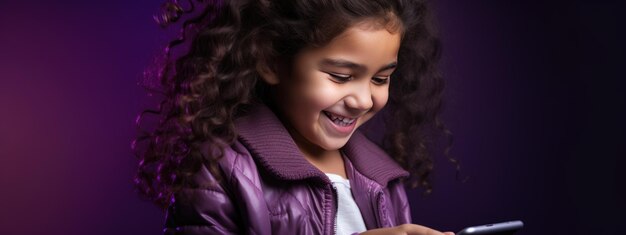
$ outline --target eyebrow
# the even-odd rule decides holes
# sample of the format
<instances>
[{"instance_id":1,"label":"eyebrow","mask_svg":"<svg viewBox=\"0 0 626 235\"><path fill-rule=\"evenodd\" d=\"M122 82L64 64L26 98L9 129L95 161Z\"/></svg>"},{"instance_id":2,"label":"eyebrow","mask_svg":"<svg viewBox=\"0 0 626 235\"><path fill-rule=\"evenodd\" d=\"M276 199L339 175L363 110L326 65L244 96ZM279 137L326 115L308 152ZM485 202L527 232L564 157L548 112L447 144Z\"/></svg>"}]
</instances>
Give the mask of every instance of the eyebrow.
<instances>
[{"instance_id":1,"label":"eyebrow","mask_svg":"<svg viewBox=\"0 0 626 235\"><path fill-rule=\"evenodd\" d=\"M360 72L362 72L366 70L366 66L349 61L348 60L338 59L325 58L320 62L320 66L327 66L342 67L351 69L356 70ZM393 62L388 64L382 67L378 72L390 69L398 67L397 66L397 62L395 61Z\"/></svg>"}]
</instances>

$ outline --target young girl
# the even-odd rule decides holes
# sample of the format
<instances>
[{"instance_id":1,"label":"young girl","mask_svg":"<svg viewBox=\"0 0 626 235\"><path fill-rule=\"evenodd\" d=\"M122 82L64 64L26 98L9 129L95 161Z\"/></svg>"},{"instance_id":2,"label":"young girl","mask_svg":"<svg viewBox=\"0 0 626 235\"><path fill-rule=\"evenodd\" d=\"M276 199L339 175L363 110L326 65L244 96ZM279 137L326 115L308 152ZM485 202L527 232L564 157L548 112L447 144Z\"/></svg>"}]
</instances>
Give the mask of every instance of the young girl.
<instances>
[{"instance_id":1,"label":"young girl","mask_svg":"<svg viewBox=\"0 0 626 235\"><path fill-rule=\"evenodd\" d=\"M177 2L166 3L160 21L164 24L175 22L190 14L183 24L183 36L168 45L166 61L158 75L164 99L157 111L145 111L162 117L156 129L136 138L148 144L138 152L140 160L136 183L141 194L167 210L164 234L444 234L412 223L404 185L421 186L430 191L429 176L433 165L427 138L436 130L449 134L439 120L443 82L436 69L440 45L429 22L427 4L421 0L215 0L190 2L187 11ZM384 130L381 146L370 141L377 133L367 136L358 128L379 113L376 130ZM173 59L169 49L189 41L189 49L184 55Z\"/></svg>"}]
</instances>

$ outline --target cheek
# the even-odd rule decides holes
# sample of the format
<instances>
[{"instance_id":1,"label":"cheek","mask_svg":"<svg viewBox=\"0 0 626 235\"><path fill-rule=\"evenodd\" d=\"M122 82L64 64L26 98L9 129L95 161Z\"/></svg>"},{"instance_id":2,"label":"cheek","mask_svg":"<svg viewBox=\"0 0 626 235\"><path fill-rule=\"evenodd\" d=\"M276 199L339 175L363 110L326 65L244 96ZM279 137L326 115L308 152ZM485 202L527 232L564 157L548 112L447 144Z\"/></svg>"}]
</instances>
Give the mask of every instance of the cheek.
<instances>
[{"instance_id":1,"label":"cheek","mask_svg":"<svg viewBox=\"0 0 626 235\"><path fill-rule=\"evenodd\" d=\"M296 95L301 97L303 102L305 102L301 108L307 107L310 111L318 112L331 106L336 103L340 94L336 88L329 81L325 80L326 78L321 75L317 75L308 78L308 82L302 86L302 87Z\"/></svg>"},{"instance_id":2,"label":"cheek","mask_svg":"<svg viewBox=\"0 0 626 235\"><path fill-rule=\"evenodd\" d=\"M329 107L334 105L340 100L341 96L341 92L333 87L328 85L322 87L321 88L320 86L318 92L312 97L315 101L315 103L318 108L325 109L329 108Z\"/></svg>"}]
</instances>

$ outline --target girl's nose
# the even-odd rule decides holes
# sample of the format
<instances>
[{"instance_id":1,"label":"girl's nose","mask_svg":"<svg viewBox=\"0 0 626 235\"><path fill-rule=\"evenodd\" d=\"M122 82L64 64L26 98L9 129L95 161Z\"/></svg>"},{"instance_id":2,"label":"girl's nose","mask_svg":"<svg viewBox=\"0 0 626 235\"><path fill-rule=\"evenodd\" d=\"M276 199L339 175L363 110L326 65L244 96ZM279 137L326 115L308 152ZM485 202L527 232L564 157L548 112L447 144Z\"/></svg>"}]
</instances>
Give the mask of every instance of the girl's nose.
<instances>
[{"instance_id":1,"label":"girl's nose","mask_svg":"<svg viewBox=\"0 0 626 235\"><path fill-rule=\"evenodd\" d=\"M354 83L354 86L351 88L350 93L346 98L345 101L346 106L355 112L361 113L361 114L368 111L372 108L373 104L373 99L372 95L370 82L365 83Z\"/></svg>"}]
</instances>

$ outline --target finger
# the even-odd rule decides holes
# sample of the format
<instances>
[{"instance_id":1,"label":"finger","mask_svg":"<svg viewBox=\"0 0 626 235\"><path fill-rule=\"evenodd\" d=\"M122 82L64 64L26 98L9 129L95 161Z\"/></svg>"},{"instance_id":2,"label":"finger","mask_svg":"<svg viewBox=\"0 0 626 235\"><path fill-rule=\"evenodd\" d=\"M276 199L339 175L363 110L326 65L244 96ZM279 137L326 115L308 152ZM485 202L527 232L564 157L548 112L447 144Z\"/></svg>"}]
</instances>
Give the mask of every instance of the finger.
<instances>
[{"instance_id":1,"label":"finger","mask_svg":"<svg viewBox=\"0 0 626 235\"><path fill-rule=\"evenodd\" d=\"M408 234L409 235L444 235L444 234L436 230L426 227L420 225L412 224L406 224L405 230Z\"/></svg>"},{"instance_id":2,"label":"finger","mask_svg":"<svg viewBox=\"0 0 626 235\"><path fill-rule=\"evenodd\" d=\"M455 235L455 233L451 232L444 232L445 235Z\"/></svg>"}]
</instances>

